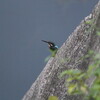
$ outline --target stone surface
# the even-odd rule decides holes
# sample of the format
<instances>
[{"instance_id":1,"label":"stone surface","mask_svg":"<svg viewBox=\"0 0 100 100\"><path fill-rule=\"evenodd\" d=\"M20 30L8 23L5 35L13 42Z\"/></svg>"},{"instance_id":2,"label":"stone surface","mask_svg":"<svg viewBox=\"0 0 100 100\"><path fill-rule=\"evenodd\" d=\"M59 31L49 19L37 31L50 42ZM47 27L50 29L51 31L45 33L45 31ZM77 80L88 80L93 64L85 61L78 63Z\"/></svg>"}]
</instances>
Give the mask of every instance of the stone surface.
<instances>
[{"instance_id":1,"label":"stone surface","mask_svg":"<svg viewBox=\"0 0 100 100\"><path fill-rule=\"evenodd\" d=\"M49 60L47 64L37 79L33 84L28 91L24 96L22 100L48 100L48 97L52 95L59 97L59 100L82 100L83 97L78 95L74 96L69 96L66 91L67 91L65 85L65 79L67 76L61 79L59 78L58 77L61 72L68 69L77 69L86 71L85 70L87 69L88 65L92 63L90 58L89 58L85 60L79 59L82 57L87 54L87 53L89 50L93 50L98 53L100 53L100 36L96 35L96 32L99 31L100 31L100 0L97 5L95 7L91 14L85 18L75 30L69 37L58 51L55 57L53 57ZM92 82L93 78L92 78L88 80L88 84L90 84ZM93 23L91 24L87 23L90 22L89 21Z\"/></svg>"}]
</instances>

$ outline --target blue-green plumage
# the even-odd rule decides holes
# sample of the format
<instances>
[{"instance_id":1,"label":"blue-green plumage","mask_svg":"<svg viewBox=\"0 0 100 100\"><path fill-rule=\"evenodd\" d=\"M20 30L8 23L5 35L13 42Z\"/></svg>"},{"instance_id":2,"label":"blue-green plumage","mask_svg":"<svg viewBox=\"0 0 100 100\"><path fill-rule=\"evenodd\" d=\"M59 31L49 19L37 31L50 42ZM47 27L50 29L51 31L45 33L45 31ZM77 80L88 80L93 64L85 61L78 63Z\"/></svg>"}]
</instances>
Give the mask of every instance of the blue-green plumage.
<instances>
[{"instance_id":1,"label":"blue-green plumage","mask_svg":"<svg viewBox=\"0 0 100 100\"><path fill-rule=\"evenodd\" d=\"M48 48L49 46L50 51L52 54L52 56L56 56L55 55L58 49L58 47L59 46L55 45L55 43L48 41L42 40L43 42L48 43Z\"/></svg>"}]
</instances>

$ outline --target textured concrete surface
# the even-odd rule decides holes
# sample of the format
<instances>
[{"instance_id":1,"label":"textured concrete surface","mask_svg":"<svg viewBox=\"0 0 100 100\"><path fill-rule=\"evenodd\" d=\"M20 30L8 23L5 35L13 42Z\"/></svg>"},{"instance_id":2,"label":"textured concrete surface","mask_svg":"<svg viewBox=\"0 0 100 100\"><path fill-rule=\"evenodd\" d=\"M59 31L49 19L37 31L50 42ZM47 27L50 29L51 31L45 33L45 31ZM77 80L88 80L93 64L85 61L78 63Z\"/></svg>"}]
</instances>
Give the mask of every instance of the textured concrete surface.
<instances>
[{"instance_id":1,"label":"textured concrete surface","mask_svg":"<svg viewBox=\"0 0 100 100\"><path fill-rule=\"evenodd\" d=\"M45 67L37 79L33 84L26 94L24 96L22 100L47 100L50 95L58 96L59 98L59 100L82 100L83 97L79 96L71 96L67 95L66 88L64 82L65 82L65 78L61 79L58 78L59 74L63 71L67 69L78 69L83 70L87 68L89 64L91 64L92 63L90 59L91 58L89 58L85 60L80 60L80 58L87 54L88 50L93 50L97 52L98 54L100 51L100 37L96 35L96 32L100 26L100 0L99 2L95 7L91 14L84 19L76 29L69 37L58 51L56 56L55 57L50 59ZM86 22L91 20L92 21L94 22L91 24L87 24ZM94 78L90 79L88 81L89 85L93 79ZM68 59L66 62L65 59Z\"/></svg>"}]
</instances>

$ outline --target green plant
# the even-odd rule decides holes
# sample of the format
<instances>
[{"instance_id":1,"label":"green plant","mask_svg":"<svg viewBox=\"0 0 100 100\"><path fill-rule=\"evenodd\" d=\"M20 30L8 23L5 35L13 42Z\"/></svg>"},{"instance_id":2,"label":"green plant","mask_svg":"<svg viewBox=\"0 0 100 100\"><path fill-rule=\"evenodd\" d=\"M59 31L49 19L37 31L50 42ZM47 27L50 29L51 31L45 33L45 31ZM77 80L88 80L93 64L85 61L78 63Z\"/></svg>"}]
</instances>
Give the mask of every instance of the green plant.
<instances>
[{"instance_id":1,"label":"green plant","mask_svg":"<svg viewBox=\"0 0 100 100\"><path fill-rule=\"evenodd\" d=\"M100 54L94 54L93 51L90 51L89 54L88 54L83 58L92 57L89 55L93 54L92 59L94 63L88 66L88 68L86 72L84 72L80 70L76 69L72 69L68 70L65 71L60 74L60 77L62 77L66 75L68 75L68 78L66 80L66 85L68 89L68 93L71 95L76 94L83 94L85 98L86 99L91 100L91 98L94 100L100 100ZM94 82L93 80L91 85L90 87L87 83L86 85L86 80L94 76L95 77Z\"/></svg>"},{"instance_id":2,"label":"green plant","mask_svg":"<svg viewBox=\"0 0 100 100\"><path fill-rule=\"evenodd\" d=\"M58 97L54 96L49 96L48 100L58 100Z\"/></svg>"}]
</instances>

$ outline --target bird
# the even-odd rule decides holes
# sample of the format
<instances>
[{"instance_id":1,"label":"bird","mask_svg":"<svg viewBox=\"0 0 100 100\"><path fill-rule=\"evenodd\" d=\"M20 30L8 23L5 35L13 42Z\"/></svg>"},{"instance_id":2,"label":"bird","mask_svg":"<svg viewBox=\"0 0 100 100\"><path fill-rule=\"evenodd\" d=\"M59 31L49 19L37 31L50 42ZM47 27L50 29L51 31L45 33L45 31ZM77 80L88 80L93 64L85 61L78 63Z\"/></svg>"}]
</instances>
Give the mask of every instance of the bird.
<instances>
[{"instance_id":1,"label":"bird","mask_svg":"<svg viewBox=\"0 0 100 100\"><path fill-rule=\"evenodd\" d=\"M57 52L58 48L57 44L56 46L54 42L42 40L44 42L48 44L49 49L51 53L51 56L54 57Z\"/></svg>"}]
</instances>

